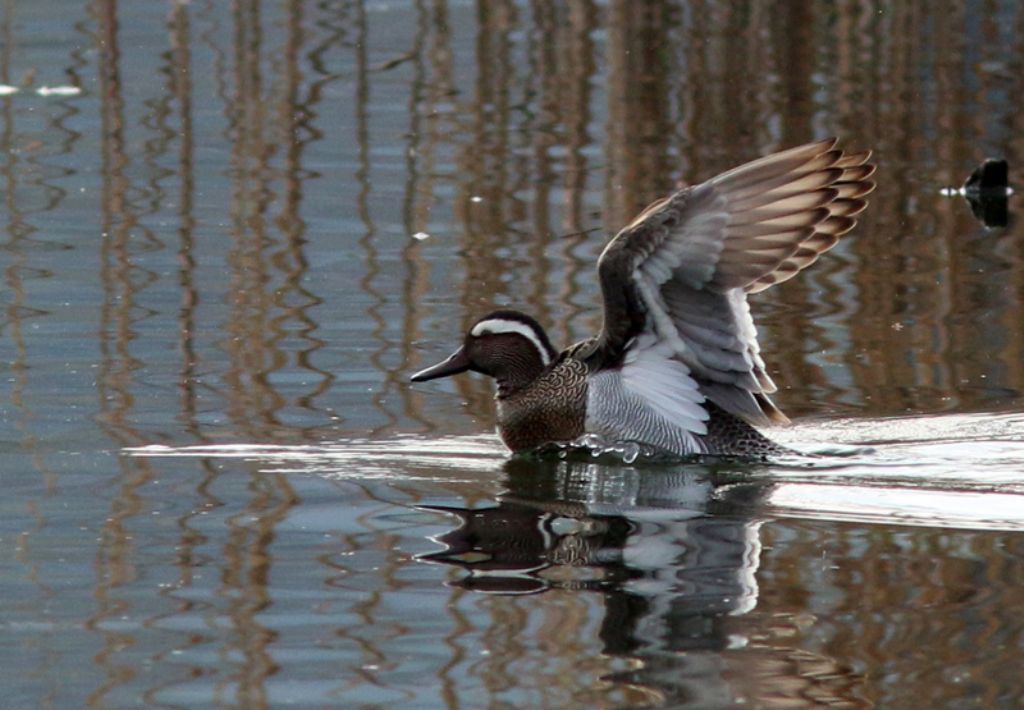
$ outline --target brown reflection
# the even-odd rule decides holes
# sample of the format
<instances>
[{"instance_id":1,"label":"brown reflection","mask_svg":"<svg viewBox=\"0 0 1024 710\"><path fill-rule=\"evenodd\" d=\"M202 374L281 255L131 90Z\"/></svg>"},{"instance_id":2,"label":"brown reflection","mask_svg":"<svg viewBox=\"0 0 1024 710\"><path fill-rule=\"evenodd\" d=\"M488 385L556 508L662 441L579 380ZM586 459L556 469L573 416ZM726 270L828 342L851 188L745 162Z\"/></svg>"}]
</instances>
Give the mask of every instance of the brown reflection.
<instances>
[{"instance_id":1,"label":"brown reflection","mask_svg":"<svg viewBox=\"0 0 1024 710\"><path fill-rule=\"evenodd\" d=\"M447 39L447 15L445 2L430 3L429 11L423 0L416 3L417 20L412 56L414 71L410 86L408 111L410 120L405 166L406 176L402 209L403 224L408 242L402 249L402 261L407 274L402 282L402 303L417 304L423 301L429 289L431 270L430 263L418 258L418 239L412 235L429 235L431 211L430 197L434 189L436 154L440 136L436 129L428 128L437 118L436 106L453 93L451 73L452 59ZM388 378L397 376L396 386L406 414L427 431L436 427L422 411L422 398L406 385L405 372L398 372ZM413 347L421 338L418 320L421 316L419 309L406 307L403 311L401 363L413 361Z\"/></svg>"},{"instance_id":2,"label":"brown reflection","mask_svg":"<svg viewBox=\"0 0 1024 710\"><path fill-rule=\"evenodd\" d=\"M399 536L392 534L379 532L373 536L346 534L338 536L338 545L345 559L357 554L364 559L383 557L382 564L374 569L375 588L367 593L364 589L343 611L358 618L359 623L339 626L332 632L357 651L345 660L345 673L341 678L341 689L346 690L364 685L384 687L388 684L382 673L396 662L388 652L388 641L401 638L406 629L405 624L389 613L390 592L401 592L406 585L401 578L405 560L399 550ZM364 571L335 555L323 555L319 560L331 574L324 582L329 586L344 589ZM388 505L373 492L372 486L357 483L352 486L357 489L365 500L375 500ZM374 523L367 512L356 520L364 531L374 530ZM370 629L374 630L372 634L364 633Z\"/></svg>"},{"instance_id":3,"label":"brown reflection","mask_svg":"<svg viewBox=\"0 0 1024 710\"><path fill-rule=\"evenodd\" d=\"M670 57L670 37L675 33L677 16L670 4L656 0L633 2L618 0L609 7L607 56L608 68L608 122L605 151L608 163L608 188L603 221L614 231L652 201L671 189L674 170L668 146L672 133L670 129L669 84L672 68L665 58Z\"/></svg>"},{"instance_id":4,"label":"brown reflection","mask_svg":"<svg viewBox=\"0 0 1024 710\"><path fill-rule=\"evenodd\" d=\"M852 244L863 267L856 270L858 304L850 330L854 346L848 354L850 365L874 410L889 413L988 408L1016 398L1020 380L1008 378L1007 363L1016 371L1024 352L1007 319L1020 319L1020 256L1005 254L1009 233L987 230L974 223L966 206L934 197L938 184L958 184L997 137L990 129L1009 108L1003 101L990 102L1001 94L1008 80L979 72L973 54L986 51L985 22L972 23L962 8L923 17L916 5L901 5L886 21L894 24L884 32L868 36L876 89L879 155L887 156L878 183L890 186L877 196L864 230ZM937 150L939 174L922 176L921 163L935 165L928 155ZM982 88L972 96L968 86L976 80ZM934 83L921 84L922 70ZM938 131L944 140L930 140L933 131Z\"/></svg>"},{"instance_id":5,"label":"brown reflection","mask_svg":"<svg viewBox=\"0 0 1024 710\"><path fill-rule=\"evenodd\" d=\"M179 235L178 262L178 282L181 293L179 312L179 338L178 345L181 355L181 367L178 377L180 396L181 418L189 433L199 441L203 441L201 430L196 421L198 396L197 391L198 354L196 345L197 313L200 297L195 275L197 265L193 232L196 226L194 214L194 143L192 62L191 41L192 27L187 7L178 3L170 14L168 26L171 49L168 56L168 70L169 92L177 108L180 140L178 148L178 173L182 182L178 199Z\"/></svg>"},{"instance_id":6,"label":"brown reflection","mask_svg":"<svg viewBox=\"0 0 1024 710\"><path fill-rule=\"evenodd\" d=\"M9 405L19 413L14 424L20 434L22 446L33 455L34 469L42 473L47 495L55 493L56 480L53 472L38 453L38 443L33 424L37 416L27 395L30 383L29 373L31 358L25 332L33 320L48 314L44 311L30 306L26 291L26 280L50 275L47 270L41 269L30 261L31 248L36 242L38 228L32 225L30 212L22 207L18 198L21 187L20 176L22 172L19 142L16 132L17 122L13 102L4 99L0 104L0 157L0 175L3 181L3 202L6 218L3 223L3 246L8 258L3 261L2 280L11 297L3 311L0 332L13 346L13 356L8 360L12 376ZM11 49L14 38L14 23L13 6L5 6L0 21L0 83L11 86ZM63 191L47 187L44 181L33 186L51 194L43 209L52 209L64 195ZM61 126L59 117L53 122L63 135L69 133ZM27 151L29 163L36 163L31 151Z\"/></svg>"},{"instance_id":7,"label":"brown reflection","mask_svg":"<svg viewBox=\"0 0 1024 710\"><path fill-rule=\"evenodd\" d=\"M92 9L98 24L97 39L100 53L99 78L101 89L106 99L102 105L101 123L103 136L101 166L104 179L101 199L103 209L100 277L106 291L100 317L100 342L102 365L97 385L101 411L100 422L118 432L119 438L136 443L144 440L132 431L126 417L132 406L132 374L141 364L128 350L134 337L132 303L141 286L134 276L135 266L132 262L130 244L133 229L138 223L138 209L127 199L132 187L125 172L129 160L126 148L125 127L125 104L121 91L117 6L115 0L97 0Z\"/></svg>"},{"instance_id":8,"label":"brown reflection","mask_svg":"<svg viewBox=\"0 0 1024 710\"><path fill-rule=\"evenodd\" d=\"M527 283L513 291L512 304L535 303L534 314L546 324L554 340L568 342L573 335L571 321L589 306L576 303L580 271L591 272L590 259L579 259L573 251L585 244L591 229L585 210L590 164L583 151L590 142L591 103L597 68L592 32L597 28L598 8L591 2L577 2L568 5L536 2L530 4L530 24L536 28L529 35L524 91L528 102L527 118L517 130L524 132L529 145L517 150L529 160L529 166L516 179L512 194L526 198L520 210L530 216L523 221L528 247L523 253L530 266ZM560 294L555 304L544 298L549 291ZM557 258L550 255L557 245Z\"/></svg>"},{"instance_id":9,"label":"brown reflection","mask_svg":"<svg viewBox=\"0 0 1024 710\"><path fill-rule=\"evenodd\" d=\"M503 277L518 266L500 252L508 239L529 240L517 223L519 215L515 213L521 205L511 193L515 178L513 172L520 163L514 159L514 137L510 131L512 93L523 78L517 77L511 55L514 46L509 36L519 27L520 14L511 0L476 3L476 15L479 28L475 38L477 75L474 100L469 107L472 124L467 128L472 140L461 148L457 164L460 174L460 191L456 198L455 217L464 227L463 247L466 253L465 267L466 276L460 299L466 312L464 319L471 320L474 313L489 308L488 297L507 292ZM462 377L456 387L474 410L492 410L490 386Z\"/></svg>"},{"instance_id":10,"label":"brown reflection","mask_svg":"<svg viewBox=\"0 0 1024 710\"><path fill-rule=\"evenodd\" d=\"M1007 238L1006 259L1010 266L1009 280L1012 285L1007 294L1005 311L1001 319L1002 330L1009 342L1009 348L997 355L1001 367L1005 368L1007 384L1024 382L1024 332L1015 325L1020 322L1019 314L1024 307L1024 239L1019 239L1022 205L1019 195L1011 203L1011 209L1016 209L1016 214L1011 213L1011 219L1016 219L1017 227L1012 231L1018 238ZM999 122L1004 136L998 147L1012 165L1020 165L1024 157L1024 118L1021 111L1006 111L999 110ZM1006 93L1011 96L1021 96L1024 91L1024 42L1018 42L1010 46L1001 60L1007 71L1000 73ZM1016 16L1005 27L1014 37L1020 37L1024 29L1024 12L1017 8ZM1015 189L1020 193L1020 172L1014 179Z\"/></svg>"},{"instance_id":11,"label":"brown reflection","mask_svg":"<svg viewBox=\"0 0 1024 710\"><path fill-rule=\"evenodd\" d=\"M195 181L192 52L193 23L188 5L177 3L169 15L167 25L169 44L166 72L169 100L174 102L168 113L172 115L177 109L178 139L177 163L180 186L178 197L178 226L177 280L181 293L178 315L179 331L178 344L181 360L177 384L179 392L179 422L196 441L207 443L199 420L199 354L196 341L200 292L196 277L196 243L193 235L197 225L195 217ZM173 610L152 619L155 624L179 614L182 618L203 613L208 605L186 598L176 598L175 592L199 586L197 578L205 561L201 550L210 540L195 525L202 517L225 503L212 493L218 477L218 469L211 460L200 462L195 490L196 502L191 510L177 519L178 542L174 564L177 573L173 582L161 590L161 596ZM185 648L198 648L209 641L204 634L192 633L159 658L163 662L172 652L180 652ZM147 703L156 704L161 692L173 687L177 678L167 678L152 686L145 695Z\"/></svg>"},{"instance_id":12,"label":"brown reflection","mask_svg":"<svg viewBox=\"0 0 1024 710\"><path fill-rule=\"evenodd\" d=\"M103 122L101 282L105 290L100 319L99 422L119 446L151 442L132 422L146 400L139 396L144 362L132 352L140 322L153 314L142 307L148 287L161 278L141 264L140 255L165 248L142 220L169 199L163 184L173 174L180 176L177 284L181 292L181 306L177 314L182 425L200 439L205 436L198 422L197 385L200 357L196 342L199 293L196 281L193 136L189 6L177 5L170 16L167 91L148 105L142 123L155 131L138 160L128 155L129 107L123 97L119 7L113 1L95 3ZM236 12L239 101L242 116L237 156L241 228L230 256L243 310L233 325L238 336L234 365L227 373L229 407L255 439L271 425L284 400L268 382L269 374L284 363L278 341L286 337L294 320L304 346L296 348L299 365L315 372L308 359L323 343L310 335L315 328L304 311L320 301L304 291L303 224L298 217L304 120L295 106L297 40L287 46L293 62L286 64L283 104L295 123L282 122L290 146L285 152L285 206L277 223L285 238L277 242L266 234L263 217L270 200L268 157L271 141L264 140L260 96L258 21L253 4ZM256 620L269 605L268 576L272 558L269 551L277 524L298 501L286 478L253 473L250 500L228 521L221 589L234 637L225 642L245 659L231 678L234 696L248 707L266 707L265 679L276 670L267 648L276 636ZM139 675L139 666L120 653L138 643L138 631L150 620L138 618L125 591L138 581L138 557L145 551L132 534L140 518L154 512L143 489L157 479L149 460L119 457L116 491L98 545L96 598L99 608L85 625L102 636L103 647L94 658L107 677L88 698L91 705L102 706ZM193 517L222 504L210 490L218 475L208 461L195 488L201 503L182 516L176 591L194 586L198 547L207 541L192 525ZM193 615L198 607L167 592L161 596L176 607L174 614ZM130 169L136 163L155 177L141 190ZM331 377L321 372L321 379L301 405L309 408ZM177 173L159 169L177 142ZM292 38L300 37L301 16L293 5L289 26ZM195 646L208 641L193 635L184 645ZM281 277L276 290L268 293L268 281ZM118 630L115 619L136 622ZM258 155L250 175L246 161Z\"/></svg>"},{"instance_id":13,"label":"brown reflection","mask_svg":"<svg viewBox=\"0 0 1024 710\"><path fill-rule=\"evenodd\" d=\"M281 348L294 351L295 367L311 376L312 382L307 392L296 397L295 404L301 409L319 413L325 419L336 419L331 408L319 404L317 400L329 390L335 378L333 373L315 364L317 354L327 343L315 334L320 324L310 313L325 301L303 285L310 269L306 253L306 224L301 215L305 184L312 176L302 163L306 149L322 137L314 122L320 85L314 84L304 96L301 90L305 79L300 59L308 41L304 29L305 15L302 2L288 4L286 44L283 51L284 69L284 85L279 105L279 131L284 148L284 159L281 171L284 184L281 213L276 220L284 244L270 258L282 274L283 283L275 292L275 306L281 310L274 323L283 335L279 339ZM325 39L325 44L336 44L341 35L335 34ZM297 340L299 344L292 344L288 335Z\"/></svg>"},{"instance_id":14,"label":"brown reflection","mask_svg":"<svg viewBox=\"0 0 1024 710\"><path fill-rule=\"evenodd\" d=\"M299 501L285 476L255 475L252 482L253 497L244 510L228 520L230 531L224 550L225 565L222 570L222 586L218 593L228 602L227 615L231 618L233 631L231 645L240 651L243 658L233 679L238 685L236 699L244 707L264 708L269 706L266 688L267 678L278 669L268 649L278 634L259 621L259 615L271 607L272 599L268 589L273 558L271 550L277 525Z\"/></svg>"},{"instance_id":15,"label":"brown reflection","mask_svg":"<svg viewBox=\"0 0 1024 710\"><path fill-rule=\"evenodd\" d=\"M34 265L30 257L38 229L32 225L30 212L23 208L19 201L21 165L17 118L12 100L0 100L0 177L5 215L0 243L7 258L2 269L2 282L9 297L0 322L0 334L9 344L7 365L10 373L5 415L17 433L17 443L28 456L32 470L40 475L39 490L11 510L19 510L25 518L8 544L13 558L21 568L20 572L34 589L36 597L46 605L52 604L57 593L35 552L36 542L52 524L45 512L46 502L58 496L58 476L41 452L35 426L38 416L30 393L32 357L26 335L34 320L47 315L43 310L30 307L26 281L50 274ZM47 631L38 645L42 650L43 667L33 670L41 680L40 704L52 703L58 694L59 678L49 670L58 663L59 644L53 641L59 634ZM13 84L11 51L15 38L14 6L6 3L0 15L0 84ZM63 190L44 207L50 209L57 205L63 195ZM47 616L44 612L33 616L33 621L44 624ZM66 134L58 119L53 126ZM33 188L46 188L41 179ZM32 151L28 151L27 162L33 163Z\"/></svg>"},{"instance_id":16,"label":"brown reflection","mask_svg":"<svg viewBox=\"0 0 1024 710\"><path fill-rule=\"evenodd\" d=\"M770 590L764 602L774 611L758 615L758 646L792 646L792 639L807 639L829 628L828 639L812 648L845 664L855 664L872 682L859 688L858 696L877 707L920 707L974 703L998 706L1012 696L1011 705L1019 700L1015 645L1023 633L1020 619L1008 620L1003 611L1022 604L1020 556L1023 552L1018 535L969 531L925 531L872 526L832 525L826 527L796 523L777 536L767 531L765 546L779 545L781 535L788 539L781 554L765 558L762 589ZM825 594L834 601L816 609L809 608L811 599L822 599ZM800 655L792 654L789 662L813 670Z\"/></svg>"},{"instance_id":17,"label":"brown reflection","mask_svg":"<svg viewBox=\"0 0 1024 710\"><path fill-rule=\"evenodd\" d=\"M231 248L228 258L231 301L231 312L222 346L231 361L224 375L227 412L235 425L257 440L269 436L278 423L278 413L286 402L269 381L270 374L283 366L285 355L267 341L284 335L273 322L271 285L275 275L269 262L268 246L273 238L267 231L267 215L273 196L268 180L271 174L269 161L274 148L265 116L268 107L263 95L261 3L246 0L232 6L234 62L231 71L233 93L227 97L231 135L232 210Z\"/></svg>"},{"instance_id":18,"label":"brown reflection","mask_svg":"<svg viewBox=\"0 0 1024 710\"><path fill-rule=\"evenodd\" d=\"M385 297L375 282L382 274L379 251L376 243L377 231L368 206L371 190L370 169L369 115L368 108L370 87L367 62L368 40L368 30L364 3L360 0L355 5L355 69L357 78L355 90L356 126L359 165L355 177L359 184L356 208L365 231L358 242L365 253L365 270L359 286L373 302L365 311L372 324L372 336L378 345L370 359L379 372L388 372L382 359L391 346L384 335L387 325L382 313ZM386 416L385 423L376 429L391 431L398 418L384 404L389 390L396 386L397 382L393 376L386 376L387 384L372 396L377 409Z\"/></svg>"},{"instance_id":19,"label":"brown reflection","mask_svg":"<svg viewBox=\"0 0 1024 710\"><path fill-rule=\"evenodd\" d=\"M142 364L130 354L133 332L135 299L150 278L137 279L131 251L132 230L138 225L138 208L127 199L132 187L126 173L128 159L125 134L125 104L122 94L119 25L115 0L97 0L90 9L97 24L96 39L98 54L99 83L105 99L102 104L101 123L103 131L101 166L103 181L102 204L101 280L105 290L100 315L100 345L101 359L97 380L99 407L98 421L120 445L139 443L145 439L131 428L130 417L134 407L133 374ZM103 638L103 648L92 658L106 676L88 698L90 707L104 707L114 689L131 682L139 672L136 667L119 659L119 651L134 644L134 634L108 627L106 622L130 616L132 604L119 593L137 577L134 562L136 551L129 522L143 511L144 506L140 491L153 477L152 467L145 463L135 466L120 460L118 489L111 502L111 512L102 526L95 562L97 583L93 592L98 609L84 624Z\"/></svg>"},{"instance_id":20,"label":"brown reflection","mask_svg":"<svg viewBox=\"0 0 1024 710\"><path fill-rule=\"evenodd\" d=\"M282 50L265 45L261 2L237 2L232 8L234 62L227 79L225 99L232 153L228 172L233 179L231 247L228 257L231 316L224 326L227 336L220 343L232 362L224 374L226 410L237 428L255 441L281 436L293 440L296 429L309 431L335 416L316 402L332 383L334 375L314 362L325 341L316 335L318 324L310 312L325 301L303 285L310 267L306 255L305 221L300 216L305 183L312 176L303 166L304 149L321 134L313 125L319 92L316 86L306 96L299 57L306 44L301 3L290 4L284 21L285 44ZM303 376L305 393L286 396L275 383L277 377L298 370ZM281 57L280 76L263 76L268 53ZM306 422L313 414L318 422L290 424L294 417ZM283 163L279 168L273 159L279 154Z\"/></svg>"},{"instance_id":21,"label":"brown reflection","mask_svg":"<svg viewBox=\"0 0 1024 710\"><path fill-rule=\"evenodd\" d=\"M553 311L559 315L550 324L550 333L557 342L569 343L576 335L569 323L579 320L582 313L591 309L591 305L580 297L579 282L593 269L589 260L577 258L576 252L589 253L585 246L588 240L599 238L601 231L591 227L587 218L585 198L592 169L584 151L592 141L590 125L594 115L591 109L593 85L597 80L597 68L593 35L598 25L597 8L592 1L573 2L562 16L552 17L554 44L558 48L556 81L548 81L548 104L559 125L559 134L564 135L565 157L561 180L563 217L555 235L563 242L558 256L565 268L564 275L559 268L555 273L561 284L556 284L561 306ZM557 171L552 179L559 181ZM559 6L553 5L557 14Z\"/></svg>"}]
</instances>

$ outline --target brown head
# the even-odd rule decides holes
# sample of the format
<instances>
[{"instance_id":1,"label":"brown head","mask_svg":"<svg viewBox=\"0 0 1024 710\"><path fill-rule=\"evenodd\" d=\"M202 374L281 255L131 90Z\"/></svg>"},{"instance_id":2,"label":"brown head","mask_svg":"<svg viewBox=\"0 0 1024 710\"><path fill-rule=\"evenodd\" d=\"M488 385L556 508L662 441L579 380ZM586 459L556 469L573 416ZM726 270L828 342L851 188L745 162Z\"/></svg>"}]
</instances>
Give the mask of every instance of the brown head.
<instances>
[{"instance_id":1,"label":"brown head","mask_svg":"<svg viewBox=\"0 0 1024 710\"><path fill-rule=\"evenodd\" d=\"M507 394L531 383L557 358L557 354L543 328L531 317L513 310L497 310L479 319L469 330L461 347L445 360L413 375L411 381L420 382L469 371L478 372L496 379L500 394Z\"/></svg>"}]
</instances>

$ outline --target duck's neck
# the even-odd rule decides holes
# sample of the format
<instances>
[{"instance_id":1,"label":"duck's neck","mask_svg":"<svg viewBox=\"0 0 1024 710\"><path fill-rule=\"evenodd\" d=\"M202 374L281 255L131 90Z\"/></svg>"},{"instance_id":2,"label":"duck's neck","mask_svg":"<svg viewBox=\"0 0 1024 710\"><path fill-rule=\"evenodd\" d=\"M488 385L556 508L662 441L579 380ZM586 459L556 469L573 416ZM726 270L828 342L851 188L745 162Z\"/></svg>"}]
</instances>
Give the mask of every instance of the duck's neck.
<instances>
[{"instance_id":1,"label":"duck's neck","mask_svg":"<svg viewBox=\"0 0 1024 710\"><path fill-rule=\"evenodd\" d=\"M497 388L496 398L504 399L512 396L526 389L537 380L546 368L539 363L533 367L511 368L500 373L494 375Z\"/></svg>"}]
</instances>

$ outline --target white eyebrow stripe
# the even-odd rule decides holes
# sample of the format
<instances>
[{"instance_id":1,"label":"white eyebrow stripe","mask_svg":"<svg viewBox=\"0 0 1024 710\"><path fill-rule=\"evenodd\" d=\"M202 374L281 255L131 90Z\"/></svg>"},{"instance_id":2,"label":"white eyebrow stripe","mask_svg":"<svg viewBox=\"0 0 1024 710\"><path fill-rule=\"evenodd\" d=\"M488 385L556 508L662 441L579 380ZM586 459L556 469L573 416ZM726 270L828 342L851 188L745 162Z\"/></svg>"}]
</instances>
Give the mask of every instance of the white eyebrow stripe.
<instances>
[{"instance_id":1,"label":"white eyebrow stripe","mask_svg":"<svg viewBox=\"0 0 1024 710\"><path fill-rule=\"evenodd\" d=\"M496 318L482 321L473 326L470 332L472 336L477 337L487 334L518 334L528 339L537 350L544 366L550 365L551 359L550 354L541 341L536 331L528 325L518 321Z\"/></svg>"}]
</instances>

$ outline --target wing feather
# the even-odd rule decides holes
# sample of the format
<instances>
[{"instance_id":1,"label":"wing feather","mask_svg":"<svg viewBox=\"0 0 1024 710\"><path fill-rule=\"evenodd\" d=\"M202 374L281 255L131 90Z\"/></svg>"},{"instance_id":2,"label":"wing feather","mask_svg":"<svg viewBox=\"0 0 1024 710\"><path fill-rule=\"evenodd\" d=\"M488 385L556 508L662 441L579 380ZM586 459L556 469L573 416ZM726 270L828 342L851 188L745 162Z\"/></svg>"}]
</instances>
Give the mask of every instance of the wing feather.
<instances>
[{"instance_id":1,"label":"wing feather","mask_svg":"<svg viewBox=\"0 0 1024 710\"><path fill-rule=\"evenodd\" d=\"M700 393L722 408L753 423L787 420L767 396L777 390L765 368L746 296L792 277L836 244L857 223L855 218L867 205L865 198L874 188L870 151L846 153L836 148L836 139L825 139L763 157L653 203L607 245L598 265L605 311L604 326L590 357L596 368L622 367L629 358L634 387L628 391L647 403L678 404L688 414L694 401L690 392L682 404L660 393L668 373L681 372L699 387ZM665 361L678 363L679 367L643 361L659 373L648 380L637 380L636 350L641 341L648 352L670 353ZM663 415L669 407L652 406Z\"/></svg>"},{"instance_id":2,"label":"wing feather","mask_svg":"<svg viewBox=\"0 0 1024 710\"><path fill-rule=\"evenodd\" d=\"M600 371L592 377L588 386L586 431L618 441L639 441L661 447L668 451L698 453L705 450L698 437L707 433L708 412L703 405L705 398L686 366L675 358L672 346L647 333L635 341L620 369Z\"/></svg>"}]
</instances>

